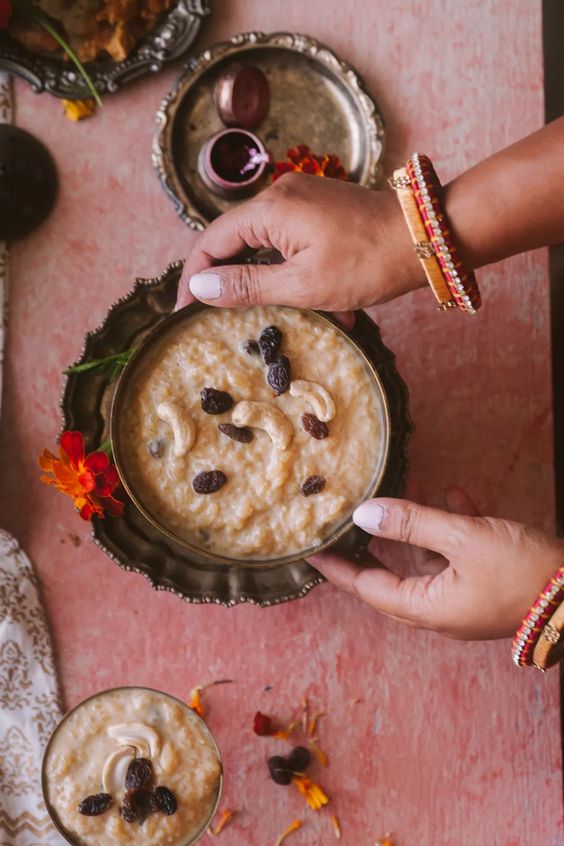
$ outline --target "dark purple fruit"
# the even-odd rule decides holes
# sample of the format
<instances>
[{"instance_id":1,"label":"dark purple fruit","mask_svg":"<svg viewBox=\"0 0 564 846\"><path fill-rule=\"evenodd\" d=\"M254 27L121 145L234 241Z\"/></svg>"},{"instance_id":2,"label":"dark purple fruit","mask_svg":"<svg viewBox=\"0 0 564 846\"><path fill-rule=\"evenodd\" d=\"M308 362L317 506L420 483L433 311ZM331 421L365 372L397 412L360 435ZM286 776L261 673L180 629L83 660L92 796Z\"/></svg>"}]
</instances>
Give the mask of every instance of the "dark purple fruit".
<instances>
[{"instance_id":1,"label":"dark purple fruit","mask_svg":"<svg viewBox=\"0 0 564 846\"><path fill-rule=\"evenodd\" d=\"M311 475L302 483L301 490L302 495L306 497L321 492L324 488L326 484L326 480L323 476L315 475Z\"/></svg>"},{"instance_id":2,"label":"dark purple fruit","mask_svg":"<svg viewBox=\"0 0 564 846\"><path fill-rule=\"evenodd\" d=\"M160 806L156 794L149 788L138 788L128 792L125 798L129 797L132 806L135 810L139 819L143 819L148 816L160 810Z\"/></svg>"},{"instance_id":3,"label":"dark purple fruit","mask_svg":"<svg viewBox=\"0 0 564 846\"><path fill-rule=\"evenodd\" d=\"M218 429L230 438L241 443L250 443L253 439L253 434L252 430L246 427L238 427L232 424L227 423L218 424Z\"/></svg>"},{"instance_id":4,"label":"dark purple fruit","mask_svg":"<svg viewBox=\"0 0 564 846\"><path fill-rule=\"evenodd\" d=\"M309 413L302 414L302 423L303 427L308 434L314 438L319 439L327 438L329 434L329 429L326 423L321 421L314 415Z\"/></svg>"},{"instance_id":5,"label":"dark purple fruit","mask_svg":"<svg viewBox=\"0 0 564 846\"><path fill-rule=\"evenodd\" d=\"M227 481L225 474L219 470L213 470L211 471L203 471L195 476L192 483L194 491L200 494L210 494L219 490Z\"/></svg>"},{"instance_id":6,"label":"dark purple fruit","mask_svg":"<svg viewBox=\"0 0 564 846\"><path fill-rule=\"evenodd\" d=\"M208 414L221 414L226 412L233 406L233 400L229 393L210 387L204 387L201 391L201 406L204 412Z\"/></svg>"},{"instance_id":7,"label":"dark purple fruit","mask_svg":"<svg viewBox=\"0 0 564 846\"><path fill-rule=\"evenodd\" d=\"M138 818L138 814L136 809L133 804L132 799L130 795L126 795L120 809L120 814L124 821L128 823L134 823Z\"/></svg>"},{"instance_id":8,"label":"dark purple fruit","mask_svg":"<svg viewBox=\"0 0 564 846\"><path fill-rule=\"evenodd\" d=\"M241 349L249 355L258 354L260 351L259 345L257 341L250 339L242 343Z\"/></svg>"},{"instance_id":9,"label":"dark purple fruit","mask_svg":"<svg viewBox=\"0 0 564 846\"><path fill-rule=\"evenodd\" d=\"M153 776L153 768L150 760L140 757L132 760L128 767L125 779L125 786L126 790L130 790L138 788L147 787L151 785Z\"/></svg>"},{"instance_id":10,"label":"dark purple fruit","mask_svg":"<svg viewBox=\"0 0 564 846\"><path fill-rule=\"evenodd\" d=\"M158 786L155 790L155 796L160 810L167 815L171 815L175 813L177 809L177 801L173 792L165 786Z\"/></svg>"},{"instance_id":11,"label":"dark purple fruit","mask_svg":"<svg viewBox=\"0 0 564 846\"><path fill-rule=\"evenodd\" d=\"M274 756L269 758L267 763L270 775L272 779L276 784L283 785L291 784L293 773L286 759L280 756Z\"/></svg>"},{"instance_id":12,"label":"dark purple fruit","mask_svg":"<svg viewBox=\"0 0 564 846\"><path fill-rule=\"evenodd\" d=\"M78 812L83 815L88 816L97 816L103 814L109 809L113 802L112 796L106 793L98 793L87 797L81 801L78 807Z\"/></svg>"},{"instance_id":13,"label":"dark purple fruit","mask_svg":"<svg viewBox=\"0 0 564 846\"><path fill-rule=\"evenodd\" d=\"M289 389L291 380L290 364L289 360L285 355L281 355L270 364L267 375L267 380L276 395L280 395Z\"/></svg>"},{"instance_id":14,"label":"dark purple fruit","mask_svg":"<svg viewBox=\"0 0 564 846\"><path fill-rule=\"evenodd\" d=\"M258 343L263 360L265 364L271 364L278 355L282 340L282 332L275 326L268 326L261 334Z\"/></svg>"},{"instance_id":15,"label":"dark purple fruit","mask_svg":"<svg viewBox=\"0 0 564 846\"><path fill-rule=\"evenodd\" d=\"M309 750L303 746L299 746L294 749L287 758L287 764L293 772L304 772L310 763L311 757Z\"/></svg>"}]
</instances>

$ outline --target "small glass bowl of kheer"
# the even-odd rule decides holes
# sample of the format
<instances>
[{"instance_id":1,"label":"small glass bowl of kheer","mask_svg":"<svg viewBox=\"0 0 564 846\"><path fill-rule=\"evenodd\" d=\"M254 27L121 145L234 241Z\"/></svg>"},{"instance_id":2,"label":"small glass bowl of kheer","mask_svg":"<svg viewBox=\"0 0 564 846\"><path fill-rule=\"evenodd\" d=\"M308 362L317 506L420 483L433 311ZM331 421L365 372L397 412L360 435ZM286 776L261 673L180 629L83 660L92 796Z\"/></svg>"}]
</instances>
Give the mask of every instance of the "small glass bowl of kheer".
<instances>
[{"instance_id":1,"label":"small glass bowl of kheer","mask_svg":"<svg viewBox=\"0 0 564 846\"><path fill-rule=\"evenodd\" d=\"M352 511L364 500L374 495L383 477L389 452L390 417L385 393L376 368L353 338L327 314L281 306L220 310L196 302L163 321L144 338L121 375L114 396L111 414L111 436L115 462L124 486L135 506L165 536L180 544L198 562L276 566L296 561L335 543L352 528Z\"/></svg>"},{"instance_id":2,"label":"small glass bowl of kheer","mask_svg":"<svg viewBox=\"0 0 564 846\"><path fill-rule=\"evenodd\" d=\"M222 765L215 741L203 720L183 702L168 694L148 688L121 687L102 692L82 702L65 716L50 738L43 760L42 781L44 800L52 821L67 841L75 846L115 846L125 844L140 846L193 846L207 830L219 803L222 785Z\"/></svg>"}]
</instances>

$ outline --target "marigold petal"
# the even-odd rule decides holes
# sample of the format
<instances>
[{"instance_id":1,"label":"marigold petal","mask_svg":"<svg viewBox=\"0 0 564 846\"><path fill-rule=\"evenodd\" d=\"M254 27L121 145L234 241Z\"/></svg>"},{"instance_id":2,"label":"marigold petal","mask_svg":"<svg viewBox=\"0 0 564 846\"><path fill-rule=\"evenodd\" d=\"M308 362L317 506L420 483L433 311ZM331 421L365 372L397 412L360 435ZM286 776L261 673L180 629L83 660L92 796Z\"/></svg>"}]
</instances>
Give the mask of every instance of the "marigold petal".
<instances>
[{"instance_id":1,"label":"marigold petal","mask_svg":"<svg viewBox=\"0 0 564 846\"><path fill-rule=\"evenodd\" d=\"M45 448L37 460L40 468L45 472L53 472L53 467L54 463L58 461L57 457L46 448Z\"/></svg>"},{"instance_id":2,"label":"marigold petal","mask_svg":"<svg viewBox=\"0 0 564 846\"><path fill-rule=\"evenodd\" d=\"M72 101L64 99L62 102L65 116L72 121L76 122L93 115L95 111L96 105L94 99L78 100L74 100Z\"/></svg>"},{"instance_id":3,"label":"marigold petal","mask_svg":"<svg viewBox=\"0 0 564 846\"><path fill-rule=\"evenodd\" d=\"M109 486L111 490L110 491L115 489L120 483L120 478L117 469L114 465L110 465L101 475L101 477L105 486Z\"/></svg>"},{"instance_id":4,"label":"marigold petal","mask_svg":"<svg viewBox=\"0 0 564 846\"><path fill-rule=\"evenodd\" d=\"M261 736L271 736L274 734L272 721L270 717L258 711L254 714L253 723L253 730L256 735Z\"/></svg>"},{"instance_id":5,"label":"marigold petal","mask_svg":"<svg viewBox=\"0 0 564 846\"><path fill-rule=\"evenodd\" d=\"M85 469L82 473L79 474L77 478L79 483L83 488L86 493L94 491L96 487L96 478L93 472L89 469Z\"/></svg>"},{"instance_id":6,"label":"marigold petal","mask_svg":"<svg viewBox=\"0 0 564 846\"><path fill-rule=\"evenodd\" d=\"M102 473L110 466L110 460L108 456L105 452L96 451L89 454L84 461L84 465L93 472L97 474Z\"/></svg>"},{"instance_id":7,"label":"marigold petal","mask_svg":"<svg viewBox=\"0 0 564 846\"><path fill-rule=\"evenodd\" d=\"M297 819L293 821L283 833L278 837L274 846L280 846L287 837L297 830L302 827L302 820Z\"/></svg>"},{"instance_id":8,"label":"marigold petal","mask_svg":"<svg viewBox=\"0 0 564 846\"><path fill-rule=\"evenodd\" d=\"M92 517L95 512L93 505L89 502L85 502L81 509L80 507L79 514L83 520L90 521Z\"/></svg>"},{"instance_id":9,"label":"marigold petal","mask_svg":"<svg viewBox=\"0 0 564 846\"><path fill-rule=\"evenodd\" d=\"M189 707L197 713L201 717L205 717L205 709L202 702L200 694L200 688L194 688L191 693L191 698L189 703Z\"/></svg>"},{"instance_id":10,"label":"marigold petal","mask_svg":"<svg viewBox=\"0 0 564 846\"><path fill-rule=\"evenodd\" d=\"M113 497L109 496L101 499L100 503L106 515L114 517L123 516L125 506L124 502Z\"/></svg>"},{"instance_id":11,"label":"marigold petal","mask_svg":"<svg viewBox=\"0 0 564 846\"><path fill-rule=\"evenodd\" d=\"M310 155L310 148L306 145L300 144L292 148L287 148L286 154L289 159L296 164L299 164L302 160Z\"/></svg>"},{"instance_id":12,"label":"marigold petal","mask_svg":"<svg viewBox=\"0 0 564 846\"><path fill-rule=\"evenodd\" d=\"M79 465L84 459L85 452L84 445L84 439L82 433L77 431L65 431L62 435L60 441L60 447L68 457L72 466L77 469Z\"/></svg>"}]
</instances>

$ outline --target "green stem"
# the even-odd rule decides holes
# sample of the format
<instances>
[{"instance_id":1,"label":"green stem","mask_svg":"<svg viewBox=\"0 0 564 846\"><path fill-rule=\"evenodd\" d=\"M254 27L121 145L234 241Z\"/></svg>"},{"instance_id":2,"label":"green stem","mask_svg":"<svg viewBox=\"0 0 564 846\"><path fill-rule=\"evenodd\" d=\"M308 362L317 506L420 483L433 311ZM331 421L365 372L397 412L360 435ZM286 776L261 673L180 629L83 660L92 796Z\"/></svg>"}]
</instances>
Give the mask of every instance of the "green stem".
<instances>
[{"instance_id":1,"label":"green stem","mask_svg":"<svg viewBox=\"0 0 564 846\"><path fill-rule=\"evenodd\" d=\"M111 459L112 456L112 443L110 438L99 445L97 452L105 452Z\"/></svg>"},{"instance_id":2,"label":"green stem","mask_svg":"<svg viewBox=\"0 0 564 846\"><path fill-rule=\"evenodd\" d=\"M61 36L42 12L24 3L26 10L30 16L34 20L47 31L62 48L76 67L83 79L96 102L100 107L103 105L101 98L92 80L78 57L67 42Z\"/></svg>"},{"instance_id":3,"label":"green stem","mask_svg":"<svg viewBox=\"0 0 564 846\"><path fill-rule=\"evenodd\" d=\"M120 368L125 366L136 349L132 348L115 354L81 363L70 367L63 371L67 375L86 372L104 368L111 364Z\"/></svg>"}]
</instances>

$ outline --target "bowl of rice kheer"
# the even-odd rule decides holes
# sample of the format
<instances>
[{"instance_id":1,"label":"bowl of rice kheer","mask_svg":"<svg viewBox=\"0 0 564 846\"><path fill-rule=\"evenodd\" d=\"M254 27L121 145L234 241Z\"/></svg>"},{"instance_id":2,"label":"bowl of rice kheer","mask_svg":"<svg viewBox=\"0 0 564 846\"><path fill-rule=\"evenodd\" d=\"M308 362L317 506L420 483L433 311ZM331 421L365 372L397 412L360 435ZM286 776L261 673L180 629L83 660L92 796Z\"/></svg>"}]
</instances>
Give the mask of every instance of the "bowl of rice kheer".
<instances>
[{"instance_id":1,"label":"bowl of rice kheer","mask_svg":"<svg viewBox=\"0 0 564 846\"><path fill-rule=\"evenodd\" d=\"M352 512L362 501L375 495L384 476L389 456L391 429L387 397L376 366L351 334L326 313L280 306L225 309L194 303L165 319L145 336L122 372L114 394L110 418L114 461L131 501L163 536L183 546L197 562L275 566L298 561L335 543L353 529Z\"/></svg>"}]
</instances>

